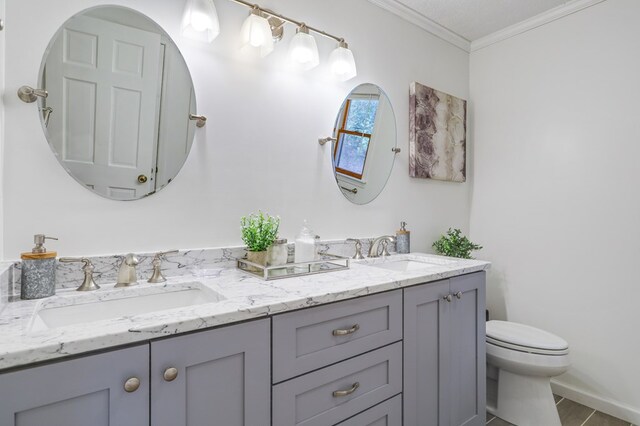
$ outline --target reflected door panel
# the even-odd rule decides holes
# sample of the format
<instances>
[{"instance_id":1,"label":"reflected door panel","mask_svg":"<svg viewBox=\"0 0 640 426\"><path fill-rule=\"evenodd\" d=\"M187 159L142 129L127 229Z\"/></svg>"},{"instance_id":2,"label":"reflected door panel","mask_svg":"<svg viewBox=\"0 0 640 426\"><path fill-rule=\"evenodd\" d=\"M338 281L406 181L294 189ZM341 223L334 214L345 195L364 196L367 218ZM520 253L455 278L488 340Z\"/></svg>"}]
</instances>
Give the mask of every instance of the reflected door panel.
<instances>
[{"instance_id":1,"label":"reflected door panel","mask_svg":"<svg viewBox=\"0 0 640 426\"><path fill-rule=\"evenodd\" d=\"M79 181L103 195L116 199L136 199L153 192L155 175L156 118L158 114L161 73L158 64L161 60L161 38L159 34L87 16L77 16L66 22L60 35L53 44L46 63L45 80L49 96L45 103L54 109L47 128L50 138L62 164ZM139 175L147 176L146 182L138 182Z\"/></svg>"}]
</instances>

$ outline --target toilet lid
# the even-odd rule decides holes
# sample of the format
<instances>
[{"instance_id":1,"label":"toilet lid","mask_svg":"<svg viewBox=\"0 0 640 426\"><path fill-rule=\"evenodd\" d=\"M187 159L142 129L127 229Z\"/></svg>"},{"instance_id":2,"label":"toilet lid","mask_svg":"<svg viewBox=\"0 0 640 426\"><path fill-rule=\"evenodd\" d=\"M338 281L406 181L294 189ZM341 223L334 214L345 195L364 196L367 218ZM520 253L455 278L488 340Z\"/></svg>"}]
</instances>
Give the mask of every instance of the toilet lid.
<instances>
[{"instance_id":1,"label":"toilet lid","mask_svg":"<svg viewBox=\"0 0 640 426\"><path fill-rule=\"evenodd\" d=\"M500 346L516 349L522 348L522 350L529 352L552 353L557 351L566 353L568 349L568 343L563 339L551 333L526 325L512 322L492 320L486 323L486 328L487 342Z\"/></svg>"}]
</instances>

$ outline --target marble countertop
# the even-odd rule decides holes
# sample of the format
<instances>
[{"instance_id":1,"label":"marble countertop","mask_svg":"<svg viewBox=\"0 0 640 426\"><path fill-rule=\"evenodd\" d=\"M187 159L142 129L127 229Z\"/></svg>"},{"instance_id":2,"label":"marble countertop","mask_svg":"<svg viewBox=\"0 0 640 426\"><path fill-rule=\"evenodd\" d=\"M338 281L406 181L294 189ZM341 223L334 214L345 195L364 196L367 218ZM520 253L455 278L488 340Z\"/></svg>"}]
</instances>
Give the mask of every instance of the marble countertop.
<instances>
[{"instance_id":1,"label":"marble countertop","mask_svg":"<svg viewBox=\"0 0 640 426\"><path fill-rule=\"evenodd\" d=\"M62 290L52 297L38 300L9 302L0 308L0 370L53 359L157 338L246 320L428 282L488 269L491 264L483 261L446 258L432 255L415 253L352 262L349 270L269 281L264 281L229 264L225 267L195 269L191 275L170 278L163 284L142 284L120 290L104 284L100 290L81 294L73 290ZM42 309L138 296L146 294L185 290L191 287L219 294L219 301L96 321L89 316L83 323L50 328L42 325L38 313ZM425 261L430 264L426 268L403 271L383 268L379 264L388 264L399 260Z\"/></svg>"}]
</instances>

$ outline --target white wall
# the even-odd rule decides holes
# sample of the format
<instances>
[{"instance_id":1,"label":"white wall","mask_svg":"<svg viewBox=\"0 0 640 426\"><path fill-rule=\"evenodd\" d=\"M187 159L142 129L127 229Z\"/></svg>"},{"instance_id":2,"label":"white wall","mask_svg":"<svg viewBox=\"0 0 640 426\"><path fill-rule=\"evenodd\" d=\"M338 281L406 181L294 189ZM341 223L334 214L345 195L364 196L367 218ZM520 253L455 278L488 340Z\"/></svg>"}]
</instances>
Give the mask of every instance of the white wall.
<instances>
[{"instance_id":1,"label":"white wall","mask_svg":"<svg viewBox=\"0 0 640 426\"><path fill-rule=\"evenodd\" d=\"M409 222L414 250L427 250L434 239L450 225L468 229L470 186L408 178L408 106L409 84L415 80L463 98L468 97L468 54L363 0L277 0L270 0L260 4L345 37L356 55L359 77L343 84L325 80L326 58L335 45L327 39L317 39L325 65L307 74L294 74L284 68L287 42L294 30L288 25L286 38L266 60L253 60L242 57L238 49L239 28L249 10L228 0L216 0L222 31L212 45L202 45L179 37L179 21L184 3L176 0L118 0L109 2L132 7L151 17L167 30L182 49L193 76L199 112L209 117L206 127L197 134L193 149L184 169L168 187L150 198L133 202L117 202L104 199L81 187L58 165L43 136L34 104L26 105L12 95L20 85L36 83L42 55L52 35L69 16L85 8L104 3L97 0L70 0L63 2L36 0L7 3L7 19L12 21L6 36L7 47L5 108L6 120L4 238L4 258L14 259L31 245L32 234L42 232L61 238L47 246L63 255L96 254L176 248L208 247L240 244L239 217L259 208L283 217L282 236L293 238L305 217L323 238L393 234L402 219ZM396 160L392 176L383 194L367 206L357 206L346 201L336 186L331 167L329 146L318 146L317 137L329 135L342 100L356 84L375 82L389 95L397 116L399 145L403 150ZM35 16L38 22L37 30L32 24Z\"/></svg>"},{"instance_id":2,"label":"white wall","mask_svg":"<svg viewBox=\"0 0 640 426\"><path fill-rule=\"evenodd\" d=\"M640 192L637 185L640 156L640 3L636 0L610 0L471 54L471 90L472 142L474 149L473 197L470 222L472 239L485 245L481 256L495 263L489 275L488 303L494 317L531 324L556 333L571 343L573 368L557 380L557 391L633 422L640 423L640 344L639 283L635 269L640 255Z\"/></svg>"},{"instance_id":3,"label":"white wall","mask_svg":"<svg viewBox=\"0 0 640 426\"><path fill-rule=\"evenodd\" d=\"M5 57L5 30L0 31L0 165L2 165L4 161L4 110L5 84L4 79L6 58ZM0 240L4 240L4 231L3 222L4 213L3 208L4 202L3 198L4 178L4 167L0 167ZM5 10L5 0L0 0L0 18L4 21L6 27ZM3 244L0 244L0 259L3 259Z\"/></svg>"}]
</instances>

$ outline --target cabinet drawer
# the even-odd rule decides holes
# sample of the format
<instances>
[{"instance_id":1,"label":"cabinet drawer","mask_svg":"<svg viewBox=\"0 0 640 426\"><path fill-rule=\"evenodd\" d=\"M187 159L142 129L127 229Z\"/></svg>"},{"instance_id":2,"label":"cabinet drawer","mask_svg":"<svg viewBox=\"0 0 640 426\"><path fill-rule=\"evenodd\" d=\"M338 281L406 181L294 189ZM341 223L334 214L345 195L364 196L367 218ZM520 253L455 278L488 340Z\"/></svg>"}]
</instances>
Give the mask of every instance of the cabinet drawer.
<instances>
[{"instance_id":1,"label":"cabinet drawer","mask_svg":"<svg viewBox=\"0 0 640 426\"><path fill-rule=\"evenodd\" d=\"M374 295L338 303L275 316L273 320L273 382L276 383L340 361L402 339L402 291L397 291Z\"/></svg>"},{"instance_id":2,"label":"cabinet drawer","mask_svg":"<svg viewBox=\"0 0 640 426\"><path fill-rule=\"evenodd\" d=\"M338 426L398 426L402 424L402 404L401 395L398 395L393 398L371 408L366 411L351 418L339 424Z\"/></svg>"},{"instance_id":3,"label":"cabinet drawer","mask_svg":"<svg viewBox=\"0 0 640 426\"><path fill-rule=\"evenodd\" d=\"M273 387L272 398L273 425L284 426L322 426L333 425L367 409L401 392L402 388L402 344L400 342L279 384ZM334 392L342 392L342 396Z\"/></svg>"}]
</instances>

